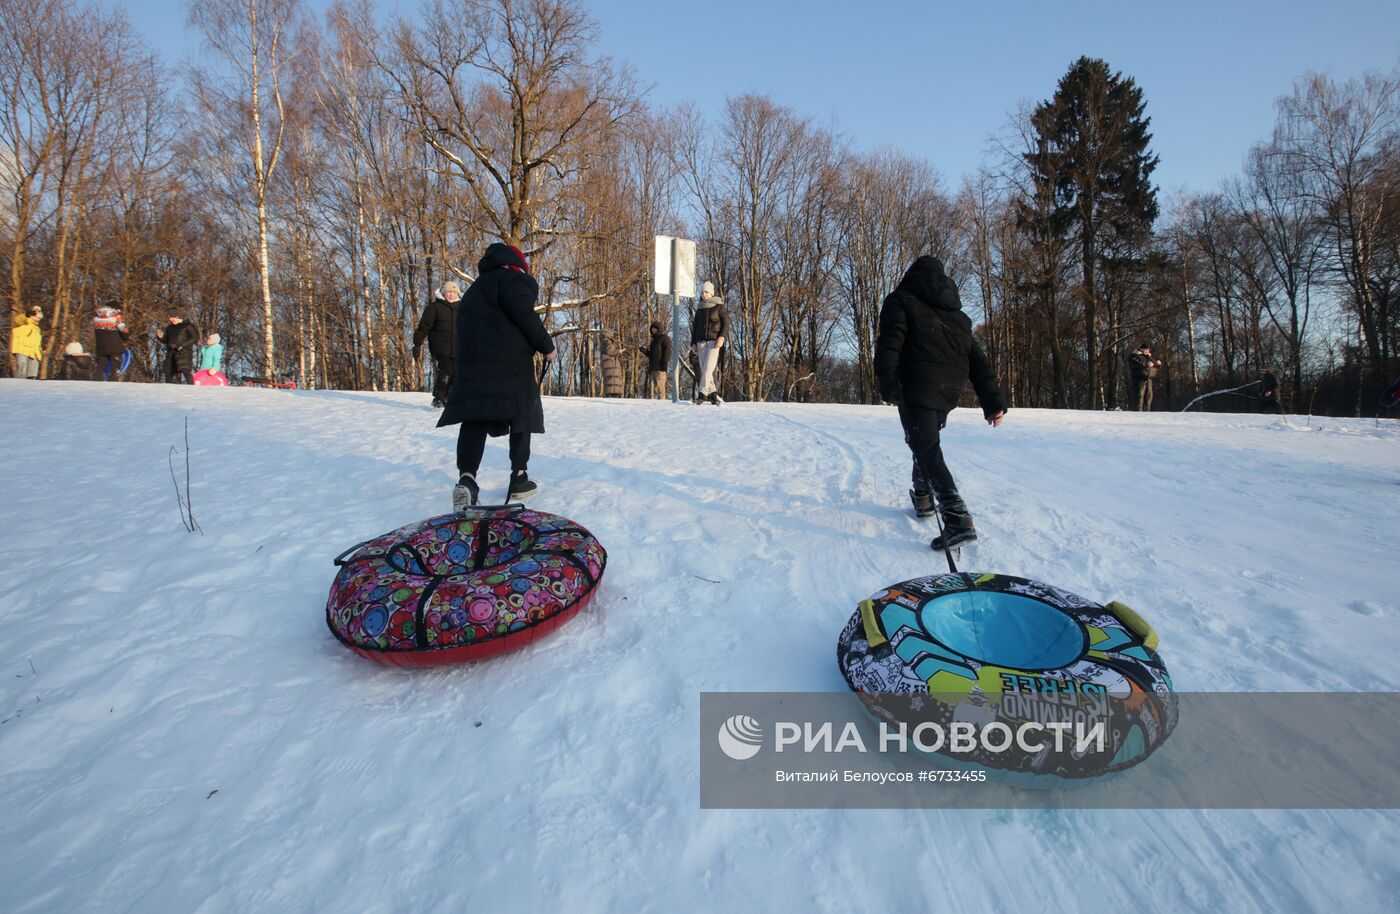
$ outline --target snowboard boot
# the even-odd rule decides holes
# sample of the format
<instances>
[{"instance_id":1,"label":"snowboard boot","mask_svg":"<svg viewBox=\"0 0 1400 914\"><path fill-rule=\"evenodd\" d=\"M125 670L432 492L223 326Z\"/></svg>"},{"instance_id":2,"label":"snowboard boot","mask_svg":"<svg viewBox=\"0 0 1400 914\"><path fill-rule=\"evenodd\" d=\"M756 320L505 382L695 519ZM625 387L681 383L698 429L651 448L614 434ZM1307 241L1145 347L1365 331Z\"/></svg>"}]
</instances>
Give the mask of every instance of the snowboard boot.
<instances>
[{"instance_id":1,"label":"snowboard boot","mask_svg":"<svg viewBox=\"0 0 1400 914\"><path fill-rule=\"evenodd\" d=\"M513 473L510 479L510 483L507 495L507 502L522 502L527 498L538 493L540 489L539 483L530 479L527 474L522 472L518 474Z\"/></svg>"},{"instance_id":2,"label":"snowboard boot","mask_svg":"<svg viewBox=\"0 0 1400 914\"><path fill-rule=\"evenodd\" d=\"M926 519L935 513L935 507L932 493L928 491L920 491L912 488L909 493L917 518Z\"/></svg>"},{"instance_id":3,"label":"snowboard boot","mask_svg":"<svg viewBox=\"0 0 1400 914\"><path fill-rule=\"evenodd\" d=\"M933 539L930 544L931 548L935 551L943 552L953 550L976 541L977 535L973 526L970 516L965 515L965 522L958 526L945 523L944 532Z\"/></svg>"},{"instance_id":4,"label":"snowboard boot","mask_svg":"<svg viewBox=\"0 0 1400 914\"><path fill-rule=\"evenodd\" d=\"M724 402L717 391L710 394L706 399L711 405L720 406Z\"/></svg>"},{"instance_id":5,"label":"snowboard boot","mask_svg":"<svg viewBox=\"0 0 1400 914\"><path fill-rule=\"evenodd\" d=\"M954 490L949 492L938 492L937 497L942 527L942 533L933 539L929 546L936 551L947 551L975 541L977 537L972 517L959 493Z\"/></svg>"},{"instance_id":6,"label":"snowboard boot","mask_svg":"<svg viewBox=\"0 0 1400 914\"><path fill-rule=\"evenodd\" d=\"M479 487L472 474L464 473L460 477L453 491L453 506L454 512L461 512L478 504L479 498Z\"/></svg>"}]
</instances>

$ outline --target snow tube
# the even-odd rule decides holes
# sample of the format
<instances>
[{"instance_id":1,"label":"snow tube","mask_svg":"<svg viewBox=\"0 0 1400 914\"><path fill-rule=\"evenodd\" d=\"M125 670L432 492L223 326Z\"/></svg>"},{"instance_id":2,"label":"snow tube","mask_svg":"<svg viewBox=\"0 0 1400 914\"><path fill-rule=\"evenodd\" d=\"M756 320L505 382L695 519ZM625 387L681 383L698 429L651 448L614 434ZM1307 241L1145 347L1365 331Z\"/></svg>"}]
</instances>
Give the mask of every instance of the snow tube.
<instances>
[{"instance_id":1,"label":"snow tube","mask_svg":"<svg viewBox=\"0 0 1400 914\"><path fill-rule=\"evenodd\" d=\"M879 718L895 723L931 722L946 730L953 721L969 721L979 728L998 721L1014 732L1026 722L1079 721L1104 723L1102 747L1085 752L1071 740L1058 747L1051 738L1026 740L994 752L983 747L953 756L945 747L931 750L958 762L1038 776L1083 779L1123 770L1146 759L1169 736L1177 721L1177 703L1169 675L1156 651L1158 639L1151 626L1130 608L1115 602L1103 605L1044 583L1006 575L961 573L936 575L895 584L865 600L841 632L837 659L844 677Z\"/></svg>"},{"instance_id":2,"label":"snow tube","mask_svg":"<svg viewBox=\"0 0 1400 914\"><path fill-rule=\"evenodd\" d=\"M197 386L228 386L229 382L226 376L220 372L210 369L203 369L194 373L192 380L193 384Z\"/></svg>"},{"instance_id":3,"label":"snow tube","mask_svg":"<svg viewBox=\"0 0 1400 914\"><path fill-rule=\"evenodd\" d=\"M395 530L353 547L334 560L340 568L329 594L325 619L333 635L355 653L384 665L420 667L480 659L524 646L565 623L588 604L601 582L607 554L595 537L575 522L516 504L439 516Z\"/></svg>"},{"instance_id":4,"label":"snow tube","mask_svg":"<svg viewBox=\"0 0 1400 914\"><path fill-rule=\"evenodd\" d=\"M129 367L132 360L132 353L130 349L124 349L119 358L119 362L116 371L117 377L122 377ZM112 366L109 362L104 368L104 379L110 377L112 373Z\"/></svg>"}]
</instances>

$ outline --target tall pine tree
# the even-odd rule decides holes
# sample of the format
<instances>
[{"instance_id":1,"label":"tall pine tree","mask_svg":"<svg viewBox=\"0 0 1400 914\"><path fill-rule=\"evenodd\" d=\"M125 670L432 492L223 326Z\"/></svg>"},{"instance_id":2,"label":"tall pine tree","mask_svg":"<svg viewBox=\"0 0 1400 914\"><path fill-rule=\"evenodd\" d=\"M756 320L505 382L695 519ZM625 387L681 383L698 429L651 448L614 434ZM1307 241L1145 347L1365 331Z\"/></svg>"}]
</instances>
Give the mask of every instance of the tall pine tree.
<instances>
[{"instance_id":1,"label":"tall pine tree","mask_svg":"<svg viewBox=\"0 0 1400 914\"><path fill-rule=\"evenodd\" d=\"M1072 213L1065 191L1066 184L1060 173L1064 158L1051 144L1055 111L1048 102L1032 113L1026 150L1020 155L1029 180L1015 206L1018 229L1028 241L1029 258L1022 290L1034 304L1034 312L1044 321L1043 330L1049 349L1052 373L1052 405L1056 408L1069 408L1069 382L1072 345L1063 331L1066 322L1061 319L1065 296L1065 259Z\"/></svg>"},{"instance_id":2,"label":"tall pine tree","mask_svg":"<svg viewBox=\"0 0 1400 914\"><path fill-rule=\"evenodd\" d=\"M1143 94L1133 79L1111 71L1106 61L1081 56L1060 80L1053 98L1038 105L1031 118L1037 147L1035 154L1025 157L1034 185L1044 184L1055 202L1054 213L1042 212L1052 238L1064 231L1075 233L1081 269L1081 287L1088 363L1089 408L1101 406L1099 338L1099 268L1104 249L1112 242L1140 243L1149 237L1158 211L1156 192L1150 177L1159 160L1152 154Z\"/></svg>"}]
</instances>

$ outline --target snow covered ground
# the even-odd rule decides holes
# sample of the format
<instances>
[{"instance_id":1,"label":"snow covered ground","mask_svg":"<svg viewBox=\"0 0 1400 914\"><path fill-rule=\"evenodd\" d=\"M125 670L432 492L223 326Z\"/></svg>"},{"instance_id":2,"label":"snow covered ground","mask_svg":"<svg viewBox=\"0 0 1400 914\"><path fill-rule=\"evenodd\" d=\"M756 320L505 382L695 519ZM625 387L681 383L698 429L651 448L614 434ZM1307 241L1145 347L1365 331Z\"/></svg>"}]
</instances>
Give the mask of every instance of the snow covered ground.
<instances>
[{"instance_id":1,"label":"snow covered ground","mask_svg":"<svg viewBox=\"0 0 1400 914\"><path fill-rule=\"evenodd\" d=\"M1400 885L1400 812L701 811L698 796L698 693L704 690L842 690L834 641L857 601L885 584L941 569L907 503L908 462L892 408L731 404L719 409L633 401L550 400L530 471L545 487L535 504L590 527L611 553L603 593L583 615L537 646L474 665L420 673L383 668L351 655L325 629L324 604L337 552L367 537L450 508L454 430L435 430L427 395L0 381L0 560L0 911L472 911L911 910L1293 911L1390 909ZM1161 632L1162 652L1181 690L1399 690L1400 432L1394 422L1236 416L1013 411L996 431L961 409L945 435L948 458L978 520L982 541L965 565L1039 578L1141 609ZM194 508L203 536L182 530L166 458L189 416ZM482 477L491 495L506 487L505 449L493 441Z\"/></svg>"}]
</instances>

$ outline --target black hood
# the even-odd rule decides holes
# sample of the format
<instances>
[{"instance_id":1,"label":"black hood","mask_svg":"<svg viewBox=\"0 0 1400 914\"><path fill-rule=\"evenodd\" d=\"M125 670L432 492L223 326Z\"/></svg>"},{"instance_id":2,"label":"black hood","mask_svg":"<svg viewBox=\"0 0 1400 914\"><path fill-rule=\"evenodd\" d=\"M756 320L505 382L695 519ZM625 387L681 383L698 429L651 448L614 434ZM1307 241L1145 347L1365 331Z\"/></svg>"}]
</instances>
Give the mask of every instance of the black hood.
<instances>
[{"instance_id":1,"label":"black hood","mask_svg":"<svg viewBox=\"0 0 1400 914\"><path fill-rule=\"evenodd\" d=\"M483 274L494 269L512 266L528 272L527 264L521 256L512 248L502 243L494 243L489 245L478 264L478 273Z\"/></svg>"},{"instance_id":2,"label":"black hood","mask_svg":"<svg viewBox=\"0 0 1400 914\"><path fill-rule=\"evenodd\" d=\"M899 289L907 292L928 305L945 310L956 311L961 309L960 298L956 286L944 271L942 262L934 256L925 255L918 258L905 274L899 285Z\"/></svg>"}]
</instances>

